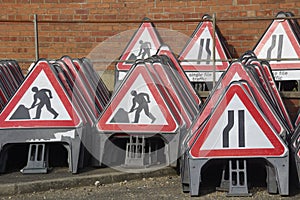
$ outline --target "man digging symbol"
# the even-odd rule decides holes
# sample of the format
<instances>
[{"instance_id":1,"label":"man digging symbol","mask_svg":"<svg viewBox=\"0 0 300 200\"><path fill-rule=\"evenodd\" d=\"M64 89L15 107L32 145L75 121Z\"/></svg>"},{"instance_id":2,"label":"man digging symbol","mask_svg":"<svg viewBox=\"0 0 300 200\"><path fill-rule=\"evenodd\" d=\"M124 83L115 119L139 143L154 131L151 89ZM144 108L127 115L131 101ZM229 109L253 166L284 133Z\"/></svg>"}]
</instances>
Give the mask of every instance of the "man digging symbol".
<instances>
[{"instance_id":1,"label":"man digging symbol","mask_svg":"<svg viewBox=\"0 0 300 200\"><path fill-rule=\"evenodd\" d=\"M44 106L46 106L46 109L51 113L54 115L53 119L57 118L58 114L51 106L51 104L50 99L52 98L52 94L50 90L48 89L44 89L38 90L38 88L37 87L33 87L32 90L35 94L34 95L34 100L32 104L30 109L35 108L33 107L37 106L36 112L36 116L32 119L40 119L41 111ZM39 98L39 103L37 103L37 101ZM48 96L47 94L48 92Z\"/></svg>"},{"instance_id":2,"label":"man digging symbol","mask_svg":"<svg viewBox=\"0 0 300 200\"><path fill-rule=\"evenodd\" d=\"M143 42L143 40L141 40L139 41L140 45L140 50L137 56L140 56L142 53L142 59L145 59L145 55L147 54L147 57L151 57L150 56L151 43L149 42Z\"/></svg>"},{"instance_id":3,"label":"man digging symbol","mask_svg":"<svg viewBox=\"0 0 300 200\"><path fill-rule=\"evenodd\" d=\"M132 107L131 108L129 112L130 113L136 110L135 114L135 118L133 123L138 123L140 118L140 114L144 109L144 112L148 118L149 117L152 120L151 123L154 123L156 119L149 111L149 108L148 103L150 103L149 95L145 93L139 93L139 94L134 90L132 90L131 93L132 96L134 97L132 101L133 101ZM136 105L136 104L138 104L137 108Z\"/></svg>"}]
</instances>

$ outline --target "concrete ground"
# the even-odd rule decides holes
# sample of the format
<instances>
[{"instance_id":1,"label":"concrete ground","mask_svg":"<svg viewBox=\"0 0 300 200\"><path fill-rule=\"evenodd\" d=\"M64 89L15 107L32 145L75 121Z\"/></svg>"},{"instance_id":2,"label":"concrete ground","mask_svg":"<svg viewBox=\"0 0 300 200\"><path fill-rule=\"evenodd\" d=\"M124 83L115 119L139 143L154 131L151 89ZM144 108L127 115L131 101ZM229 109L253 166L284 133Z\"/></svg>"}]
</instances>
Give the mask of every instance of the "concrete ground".
<instances>
[{"instance_id":1,"label":"concrete ground","mask_svg":"<svg viewBox=\"0 0 300 200\"><path fill-rule=\"evenodd\" d=\"M293 189L289 197L283 197L277 194L269 194L264 185L253 186L248 190L253 195L249 197L227 197L227 192L216 191L215 185L210 183L205 183L200 187L200 197L190 197L190 193L183 193L181 186L181 181L175 170L171 168L166 168L155 171L142 173L125 173L110 169L91 169L76 175L69 174L65 168L53 170L51 173L42 175L23 175L16 172L0 176L1 184L0 190L1 192L0 199L4 200L37 199L75 199L73 200L86 199L92 200L101 199L135 200L148 199L164 199L168 200L179 199L191 199L195 200L202 199L244 199L248 200L253 199L300 199L300 190ZM2 191L6 190L6 194Z\"/></svg>"},{"instance_id":2,"label":"concrete ground","mask_svg":"<svg viewBox=\"0 0 300 200\"><path fill-rule=\"evenodd\" d=\"M13 172L5 174L0 174L0 196L3 196L19 194L46 191L53 189L72 188L74 187L89 186L93 185L96 181L99 181L99 184L108 184L122 181L127 180L140 179L148 177L155 177L159 176L172 175L176 174L176 170L172 168L166 168L160 169L153 171L149 171L149 169L144 170L139 173L129 172L124 172L120 171L110 168L89 168L85 169L78 174L71 174L68 170L68 168L55 168L47 174L23 174L19 172Z\"/></svg>"}]
</instances>

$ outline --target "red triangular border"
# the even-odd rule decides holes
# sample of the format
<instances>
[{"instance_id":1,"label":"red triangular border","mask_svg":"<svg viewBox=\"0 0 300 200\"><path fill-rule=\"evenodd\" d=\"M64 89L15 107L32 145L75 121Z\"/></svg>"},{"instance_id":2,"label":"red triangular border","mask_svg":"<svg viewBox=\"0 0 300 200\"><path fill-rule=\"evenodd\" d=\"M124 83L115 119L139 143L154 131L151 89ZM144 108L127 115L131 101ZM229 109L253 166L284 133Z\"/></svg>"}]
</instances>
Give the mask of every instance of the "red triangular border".
<instances>
[{"instance_id":1,"label":"red triangular border","mask_svg":"<svg viewBox=\"0 0 300 200\"><path fill-rule=\"evenodd\" d=\"M207 158L208 157L278 157L283 155L286 153L287 149L280 139L276 132L274 130L268 123L265 117L249 96L239 84L233 84L226 90L219 103L201 132L201 133L192 146L190 150L190 155L196 158L203 157ZM274 147L273 149L267 148L252 148L222 149L217 149L205 150L200 150L206 139L209 135L211 130L212 130L225 109L231 101L234 95L237 95L252 116L264 133L270 142ZM222 134L222 131L219 132Z\"/></svg>"},{"instance_id":2,"label":"red triangular border","mask_svg":"<svg viewBox=\"0 0 300 200\"><path fill-rule=\"evenodd\" d=\"M285 32L291 43L294 48L295 51L299 58L300 58L300 45L296 35L295 36L295 32L292 27L287 20L285 20L277 19L273 21L264 34L253 50L255 54L259 57L260 50L261 51L264 47L264 46L271 37L279 24L282 24L283 27ZM271 62L270 65L272 70L294 69L300 69L300 63L284 63L284 61L281 61L277 63ZM267 58L263 58L261 59L265 59Z\"/></svg>"},{"instance_id":3,"label":"red triangular border","mask_svg":"<svg viewBox=\"0 0 300 200\"><path fill-rule=\"evenodd\" d=\"M224 88L232 82L235 74L237 74L243 80L247 81L252 90L256 97L258 102L263 102L259 104L261 105L262 110L269 110L269 112L265 112L265 114L267 118L273 126L277 133L279 134L283 131L283 127L282 126L278 121L273 112L270 111L270 107L268 107L266 100L262 96L258 89L250 78L245 69L242 63L238 62L233 62L230 66L220 79L215 88L211 93L211 98L206 100L206 103L203 108L204 108L193 124L192 129L191 128L192 133L195 133L198 128L206 119L210 114L215 105L219 98L219 96L224 90ZM190 140L189 144L191 144L191 142L196 136L197 135L193 135Z\"/></svg>"},{"instance_id":4,"label":"red triangular border","mask_svg":"<svg viewBox=\"0 0 300 200\"><path fill-rule=\"evenodd\" d=\"M300 113L298 113L298 115L296 119L294 124L296 128L299 124L300 122Z\"/></svg>"},{"instance_id":5,"label":"red triangular border","mask_svg":"<svg viewBox=\"0 0 300 200\"><path fill-rule=\"evenodd\" d=\"M77 127L81 124L81 120L78 116L77 112L74 108L70 100L54 74L48 62L41 59L34 67L28 75L25 80L12 98L8 103L3 110L0 115L0 128L44 128L49 127L53 128L64 127ZM67 111L72 120L13 120L5 121L5 120L18 103L34 81L36 77L40 74L41 71L44 71L49 80Z\"/></svg>"},{"instance_id":6,"label":"red triangular border","mask_svg":"<svg viewBox=\"0 0 300 200\"><path fill-rule=\"evenodd\" d=\"M150 22L143 22L135 33L125 49L120 58L120 60L126 60L131 52L134 46L138 43L143 32L147 29L154 43L156 49L158 50L161 44L160 37L155 29L155 26ZM116 64L116 68L119 70L128 70L131 68L132 64L133 63L119 62Z\"/></svg>"},{"instance_id":7,"label":"red triangular border","mask_svg":"<svg viewBox=\"0 0 300 200\"><path fill-rule=\"evenodd\" d=\"M150 73L147 69L145 65L139 64L133 68L127 76L128 78L124 80L123 84L118 88L120 88L114 96L108 106L103 113L99 120L97 126L99 131L128 132L160 132L175 133L178 127L178 125L174 118L172 113L168 107L155 82L152 78ZM107 123L107 122L114 111L118 106L122 100L122 99L129 91L134 82L139 75L142 75L147 84L148 87L151 92L157 103L161 108L165 112L162 112L167 122L167 125L143 124L137 124L115 123Z\"/></svg>"},{"instance_id":8,"label":"red triangular border","mask_svg":"<svg viewBox=\"0 0 300 200\"><path fill-rule=\"evenodd\" d=\"M186 59L186 55L190 52L192 48L196 43L199 38L207 26L211 36L213 36L213 29L212 22L206 21L203 22L201 22L197 28L192 36L192 37L186 46L180 54L178 60L182 61ZM214 66L210 65L205 65L201 64L201 65L194 64L192 65L181 65L185 72L186 71L212 71ZM228 59L226 55L221 42L217 33L215 33L216 35L215 40L216 49L219 55L221 60L226 60ZM229 61L220 61L223 63L220 65L216 65L216 70L219 71L225 71L229 65Z\"/></svg>"}]
</instances>

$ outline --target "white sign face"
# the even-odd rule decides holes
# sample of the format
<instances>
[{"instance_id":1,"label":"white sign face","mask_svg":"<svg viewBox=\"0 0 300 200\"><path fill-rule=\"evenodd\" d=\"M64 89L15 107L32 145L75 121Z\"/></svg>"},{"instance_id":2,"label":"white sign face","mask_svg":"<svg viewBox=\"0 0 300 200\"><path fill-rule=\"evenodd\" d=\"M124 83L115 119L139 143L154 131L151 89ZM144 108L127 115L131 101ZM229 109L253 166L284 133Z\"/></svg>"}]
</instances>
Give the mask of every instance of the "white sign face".
<instances>
[{"instance_id":1,"label":"white sign face","mask_svg":"<svg viewBox=\"0 0 300 200\"><path fill-rule=\"evenodd\" d=\"M20 120L71 120L71 118L58 95L44 71L42 70L15 106L5 120L5 121Z\"/></svg>"},{"instance_id":2,"label":"white sign face","mask_svg":"<svg viewBox=\"0 0 300 200\"><path fill-rule=\"evenodd\" d=\"M282 23L278 23L277 27L275 29L272 34L267 37L269 37L263 45L263 46L259 52L257 53L257 57L261 59L283 59L281 58L291 59L295 58L298 59L299 57L297 53L295 48L298 48L298 52L299 50L299 43L295 44L290 40L291 39L287 36L295 33L286 32L292 30L287 30L283 27ZM300 61L298 60L280 60L282 61L271 60L270 63L271 65L277 63L275 64L286 63L300 63ZM294 41L293 42L296 42L296 40Z\"/></svg>"},{"instance_id":3,"label":"white sign face","mask_svg":"<svg viewBox=\"0 0 300 200\"><path fill-rule=\"evenodd\" d=\"M286 146L270 124L266 117L259 108L256 100L252 97L251 90L249 90L243 86L246 83L240 83L236 82L230 84L228 88L218 101L205 124L198 134L197 138L190 140L192 142L190 150L191 156L199 158L208 157L221 157L225 158L242 157L273 157L284 156L288 150Z\"/></svg>"},{"instance_id":4,"label":"white sign face","mask_svg":"<svg viewBox=\"0 0 300 200\"><path fill-rule=\"evenodd\" d=\"M126 124L143 124L162 125L166 125L168 124L161 110L161 108L156 101L147 85L147 84L142 75L140 74L133 83L116 108L108 119L106 123L107 124L123 123ZM122 119L121 121L117 119Z\"/></svg>"},{"instance_id":5,"label":"white sign face","mask_svg":"<svg viewBox=\"0 0 300 200\"><path fill-rule=\"evenodd\" d=\"M299 80L300 70L300 45L299 40L297 34L297 30L294 29L289 20L274 20L267 30L266 32L255 48L254 52L259 59L265 59L269 61L272 70L274 75L275 80L279 81L288 80Z\"/></svg>"},{"instance_id":6,"label":"white sign face","mask_svg":"<svg viewBox=\"0 0 300 200\"><path fill-rule=\"evenodd\" d=\"M259 126L254 118L236 94L235 94L222 114L202 146L200 150L223 149L261 149L261 148L268 149L268 148L273 149L274 147L266 136L262 129ZM240 128L243 127L243 130ZM226 142L223 141L226 140Z\"/></svg>"},{"instance_id":7,"label":"white sign face","mask_svg":"<svg viewBox=\"0 0 300 200\"><path fill-rule=\"evenodd\" d=\"M153 55L155 55L158 49L157 49L155 44L150 34L148 29L152 28L153 30L153 27L148 27L150 28L145 28L142 33L138 39L134 44L132 48L132 49L129 50L129 52L125 52L125 53L129 53L125 60L133 60L130 58L141 59L145 59Z\"/></svg>"},{"instance_id":8,"label":"white sign face","mask_svg":"<svg viewBox=\"0 0 300 200\"><path fill-rule=\"evenodd\" d=\"M184 59L187 60L204 60L202 61L195 61L181 62L181 66L188 65L196 65L194 66L201 65L213 65L212 56L213 43L213 39L207 26L206 26L201 34L192 47L186 55ZM220 60L221 59L216 47L215 48L215 56L216 60ZM218 65L222 65L222 62L218 61L214 64Z\"/></svg>"},{"instance_id":9,"label":"white sign face","mask_svg":"<svg viewBox=\"0 0 300 200\"><path fill-rule=\"evenodd\" d=\"M127 73L128 72L120 71L118 73L118 81L122 81L125 77Z\"/></svg>"},{"instance_id":10,"label":"white sign face","mask_svg":"<svg viewBox=\"0 0 300 200\"><path fill-rule=\"evenodd\" d=\"M149 22L143 22L132 38L125 49L120 58L120 60L124 60L124 62L118 62L116 65L117 70L124 71L129 70L132 66L133 63L138 59L146 59L156 54L157 51L161 44L158 33L157 33L153 24ZM122 80L122 76L118 78Z\"/></svg>"},{"instance_id":11,"label":"white sign face","mask_svg":"<svg viewBox=\"0 0 300 200\"><path fill-rule=\"evenodd\" d=\"M226 53L224 52L229 52L225 48L223 44L220 40L217 33L215 33L215 37L213 37L213 26L212 22L205 21L200 23L194 32L191 38L188 42L179 56L179 60L181 61L181 65L185 71L213 71L213 66L215 62L216 71L225 71L229 65ZM213 42L215 38L215 46Z\"/></svg>"}]
</instances>

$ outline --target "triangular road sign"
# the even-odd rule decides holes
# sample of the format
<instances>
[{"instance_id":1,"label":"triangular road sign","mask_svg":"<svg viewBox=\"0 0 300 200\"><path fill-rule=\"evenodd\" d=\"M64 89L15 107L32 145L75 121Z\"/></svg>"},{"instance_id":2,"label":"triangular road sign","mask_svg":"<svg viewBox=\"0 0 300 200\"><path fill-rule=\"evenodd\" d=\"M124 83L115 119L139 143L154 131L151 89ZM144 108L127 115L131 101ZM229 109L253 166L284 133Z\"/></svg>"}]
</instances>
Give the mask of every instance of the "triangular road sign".
<instances>
[{"instance_id":1,"label":"triangular road sign","mask_svg":"<svg viewBox=\"0 0 300 200\"><path fill-rule=\"evenodd\" d=\"M145 59L151 56L156 54L157 51L161 44L161 40L159 35L155 28L155 26L150 22L144 21L140 26L138 30L135 33L122 54L120 58L120 60L127 60L124 62L118 62L116 65L117 70L124 71L125 71L129 70L136 59ZM133 61L133 62L125 62L128 60Z\"/></svg>"},{"instance_id":2,"label":"triangular road sign","mask_svg":"<svg viewBox=\"0 0 300 200\"><path fill-rule=\"evenodd\" d=\"M77 112L73 107L71 100L70 100L50 66L48 62L40 59L28 75L23 83L12 98L8 103L0 115L0 128L42 128L49 127L53 128L70 127L77 127L81 124L81 120L78 116Z\"/></svg>"},{"instance_id":3,"label":"triangular road sign","mask_svg":"<svg viewBox=\"0 0 300 200\"><path fill-rule=\"evenodd\" d=\"M216 102L219 97L219 96L226 86L230 84L232 81L236 81L243 80L247 81L251 88L257 101L275 129L278 133L279 134L283 132L283 128L278 121L278 117L277 119L274 114L274 110L272 110L271 106L268 101L264 97L261 90L257 84L256 84L254 79L250 77L250 73L246 71L245 67L242 63L238 62L233 62L228 69L219 80L214 89L209 97L209 102L208 99L207 99L200 116L201 122L201 124L210 113L212 108L214 108Z\"/></svg>"},{"instance_id":4,"label":"triangular road sign","mask_svg":"<svg viewBox=\"0 0 300 200\"><path fill-rule=\"evenodd\" d=\"M221 95L224 91L226 86L228 86L231 82L243 80L247 82L251 89L254 97L255 97L256 101L274 129L278 135L286 134L286 130L277 114L272 106L267 100L266 96L259 87L259 86L255 81L253 77L251 77L251 73L248 72L243 64L239 62L233 62L228 69L222 76L219 80L214 88L211 93L206 100L199 115L198 115L191 128L189 136L191 137L188 142L188 146L191 146L195 139L198 135L197 129L205 122L210 115L216 104L219 100Z\"/></svg>"},{"instance_id":5,"label":"triangular road sign","mask_svg":"<svg viewBox=\"0 0 300 200\"><path fill-rule=\"evenodd\" d=\"M274 107L277 111L279 117L280 115L284 119L282 122L286 124L289 129L289 132L292 133L294 129L288 113L284 105L276 85L273 74L271 70L269 62L265 60L258 60L256 56L253 51L248 51L240 57L241 62L246 65L249 70L247 70L252 72L253 77L256 76L258 81L259 82L260 82L270 101L270 102Z\"/></svg>"},{"instance_id":6,"label":"triangular road sign","mask_svg":"<svg viewBox=\"0 0 300 200\"><path fill-rule=\"evenodd\" d=\"M300 60L296 60L300 58L300 44L297 36L295 31L293 27L288 19L275 19L268 28L262 37L257 44L254 49L254 53L256 54L259 59L263 59L270 60L269 62L272 70L283 70L290 69L288 70L296 69L300 69ZM277 18L286 17L284 13L278 13ZM288 75L282 75L283 78ZM294 60L287 60L289 59L296 59ZM278 60L282 58L284 60Z\"/></svg>"},{"instance_id":7,"label":"triangular road sign","mask_svg":"<svg viewBox=\"0 0 300 200\"><path fill-rule=\"evenodd\" d=\"M115 132L125 131L126 132L160 132L173 133L177 131L178 125L175 119L157 85L144 63L139 63L132 68L113 97L100 118L98 124L98 128L100 131Z\"/></svg>"},{"instance_id":8,"label":"triangular road sign","mask_svg":"<svg viewBox=\"0 0 300 200\"><path fill-rule=\"evenodd\" d=\"M233 82L226 91L215 108L200 134L190 149L190 155L195 158L227 157L231 158L236 157L283 157L288 151L288 149L272 127L264 115L256 104L254 99L248 93L239 82Z\"/></svg>"},{"instance_id":9,"label":"triangular road sign","mask_svg":"<svg viewBox=\"0 0 300 200\"><path fill-rule=\"evenodd\" d=\"M213 26L212 21L204 21L200 22L187 44L179 56L179 60L181 61L181 65L185 71L213 71ZM215 32L215 54L216 64L216 71L225 71L229 65L228 58L226 54L225 48L220 39L217 32Z\"/></svg>"}]
</instances>

